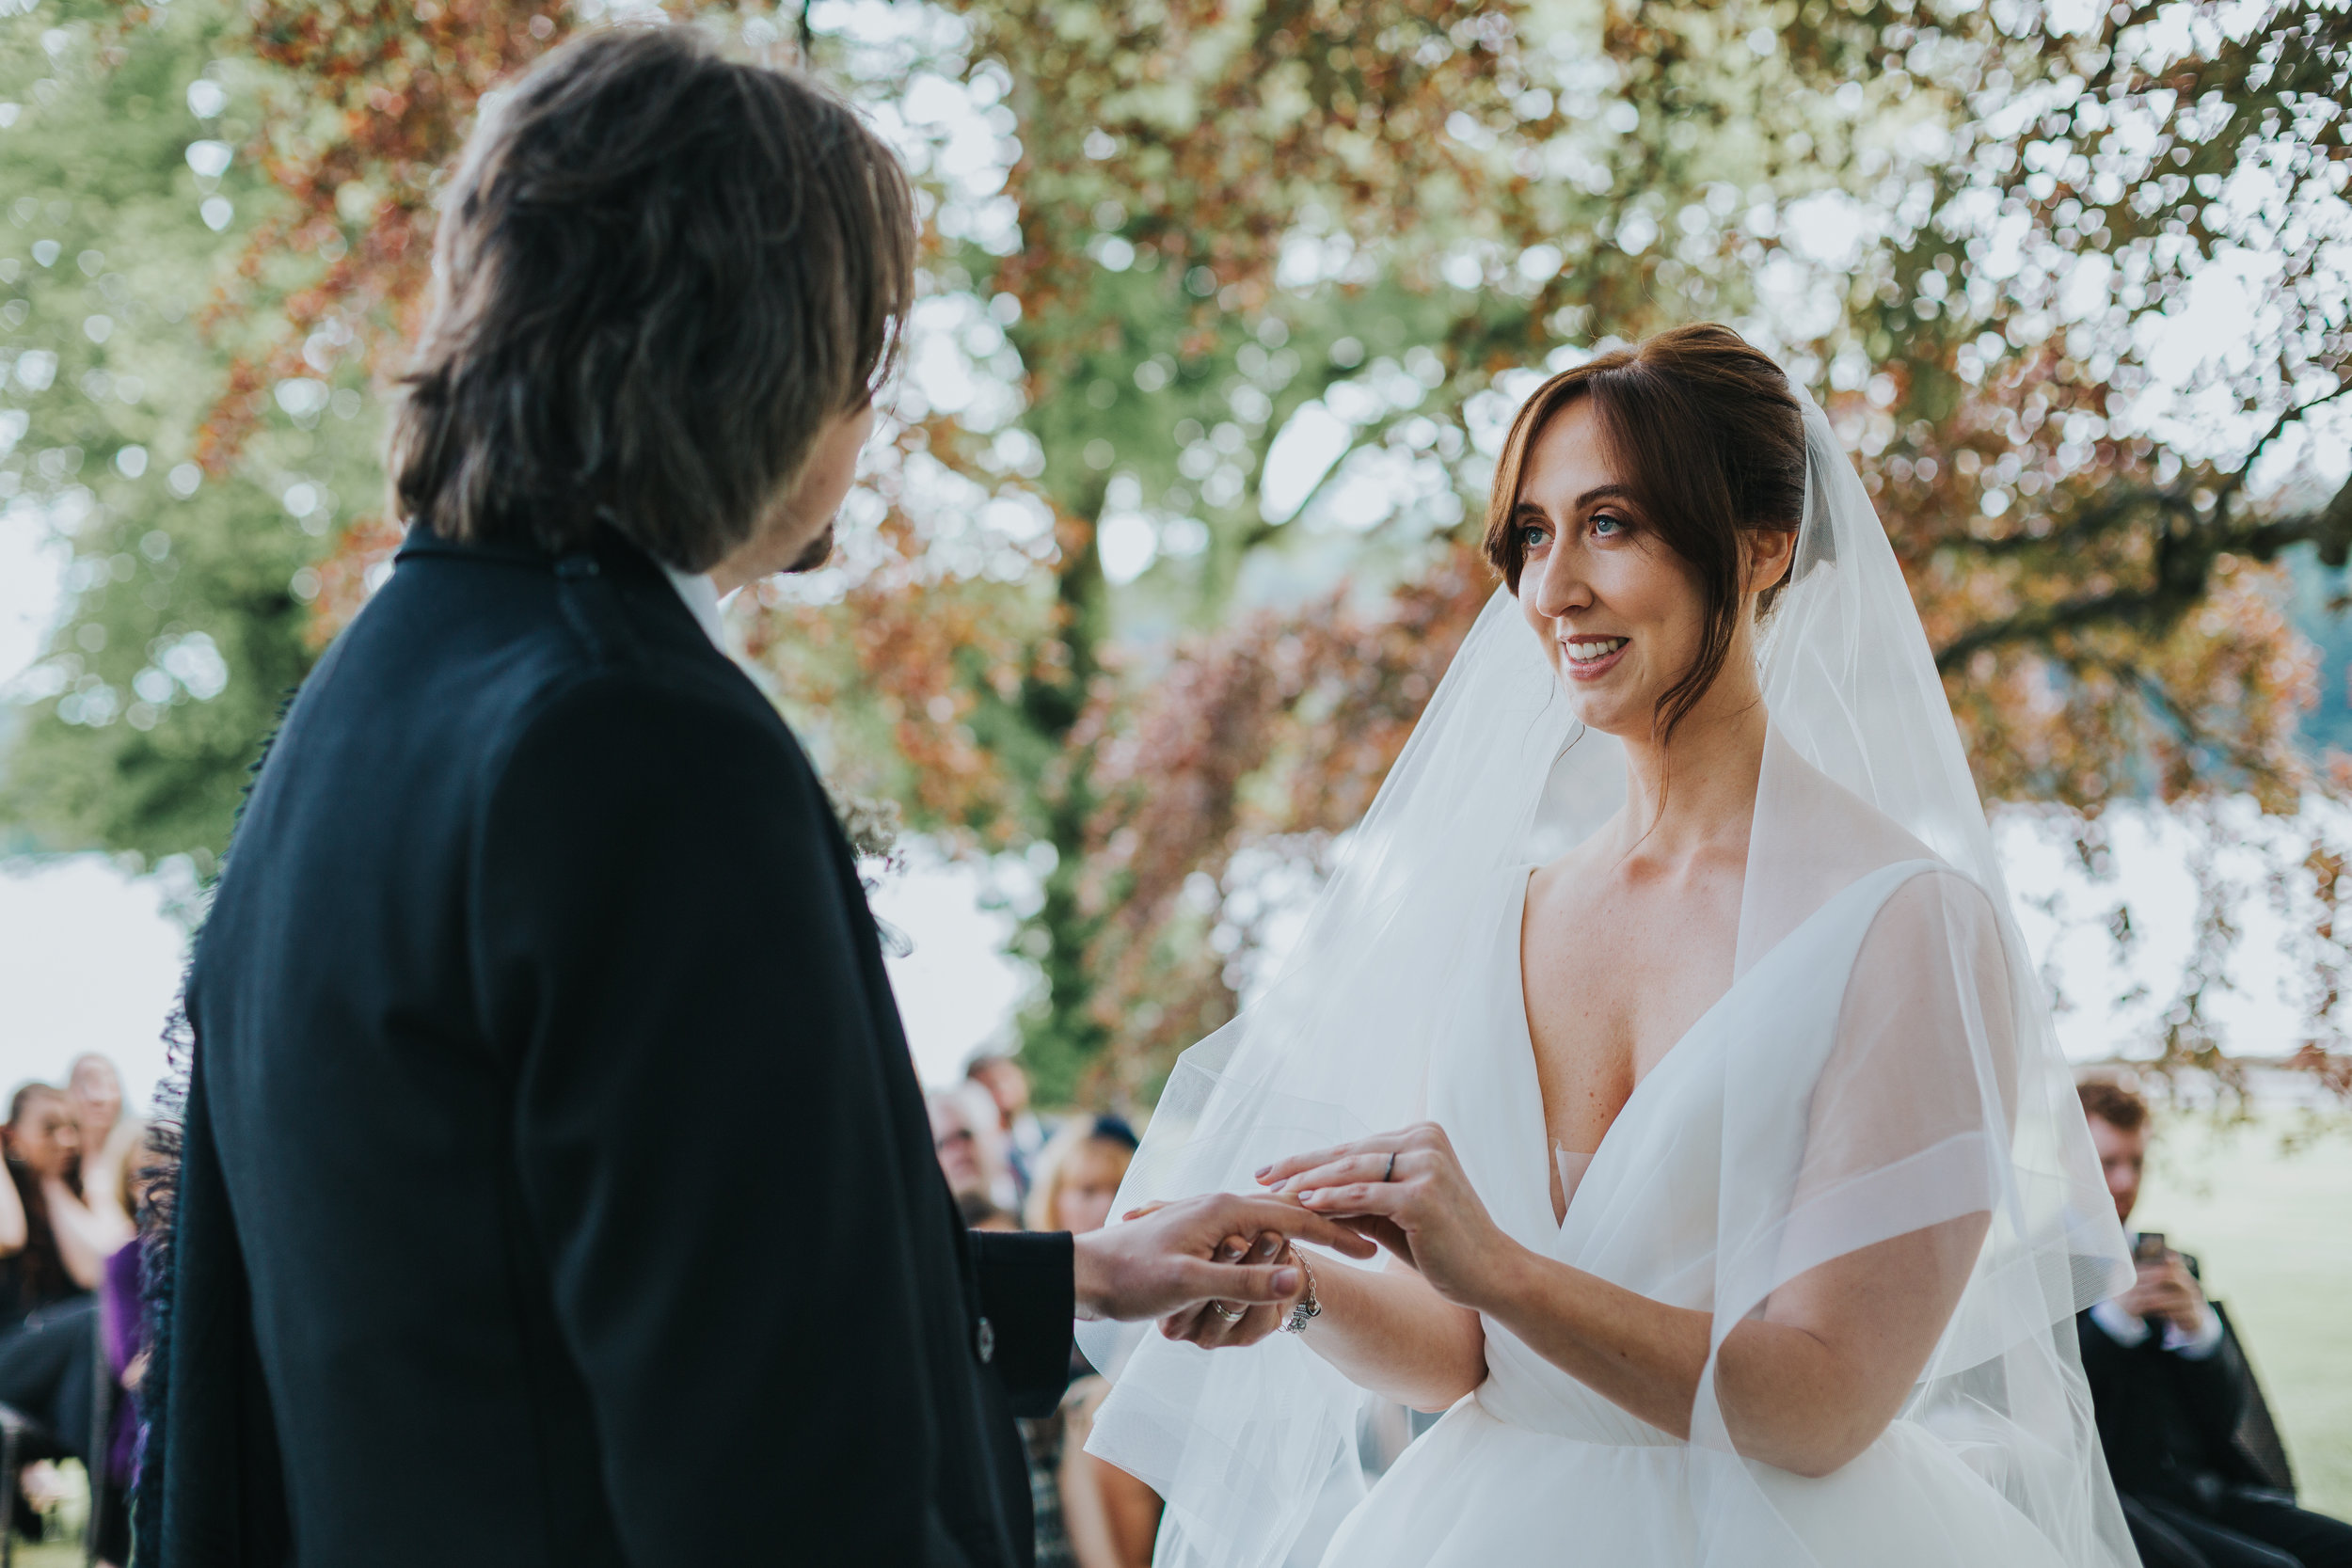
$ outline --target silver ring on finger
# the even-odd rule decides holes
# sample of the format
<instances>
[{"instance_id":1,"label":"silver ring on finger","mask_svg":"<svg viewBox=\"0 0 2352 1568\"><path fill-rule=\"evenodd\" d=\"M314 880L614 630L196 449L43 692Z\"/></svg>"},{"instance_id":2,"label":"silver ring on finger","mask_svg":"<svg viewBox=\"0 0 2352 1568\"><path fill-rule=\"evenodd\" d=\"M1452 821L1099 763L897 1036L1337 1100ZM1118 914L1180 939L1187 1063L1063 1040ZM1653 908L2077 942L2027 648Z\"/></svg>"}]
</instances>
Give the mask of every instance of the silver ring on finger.
<instances>
[{"instance_id":1,"label":"silver ring on finger","mask_svg":"<svg viewBox=\"0 0 2352 1568\"><path fill-rule=\"evenodd\" d=\"M1228 1306L1225 1302L1212 1300L1207 1305L1210 1311L1221 1320L1230 1323L1239 1322L1246 1314L1246 1309Z\"/></svg>"},{"instance_id":2,"label":"silver ring on finger","mask_svg":"<svg viewBox=\"0 0 2352 1568\"><path fill-rule=\"evenodd\" d=\"M1397 1155L1397 1151L1391 1150L1389 1155L1387 1165L1382 1180L1383 1183L1392 1180Z\"/></svg>"}]
</instances>

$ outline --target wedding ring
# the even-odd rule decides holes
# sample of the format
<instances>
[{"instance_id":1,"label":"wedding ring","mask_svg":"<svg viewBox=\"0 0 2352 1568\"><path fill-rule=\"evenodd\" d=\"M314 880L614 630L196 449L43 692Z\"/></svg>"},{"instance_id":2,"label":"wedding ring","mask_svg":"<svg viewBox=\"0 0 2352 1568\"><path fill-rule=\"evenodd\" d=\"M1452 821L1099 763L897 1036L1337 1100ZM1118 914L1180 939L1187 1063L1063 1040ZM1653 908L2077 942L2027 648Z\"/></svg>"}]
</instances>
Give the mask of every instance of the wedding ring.
<instances>
[{"instance_id":1,"label":"wedding ring","mask_svg":"<svg viewBox=\"0 0 2352 1568\"><path fill-rule=\"evenodd\" d=\"M1382 1179L1383 1182L1392 1180L1395 1163L1397 1156L1397 1151L1391 1151L1386 1168Z\"/></svg>"},{"instance_id":2,"label":"wedding ring","mask_svg":"<svg viewBox=\"0 0 2352 1568\"><path fill-rule=\"evenodd\" d=\"M1246 1314L1246 1309L1232 1307L1223 1302L1213 1300L1207 1304L1210 1311L1219 1318L1229 1323L1240 1321Z\"/></svg>"}]
</instances>

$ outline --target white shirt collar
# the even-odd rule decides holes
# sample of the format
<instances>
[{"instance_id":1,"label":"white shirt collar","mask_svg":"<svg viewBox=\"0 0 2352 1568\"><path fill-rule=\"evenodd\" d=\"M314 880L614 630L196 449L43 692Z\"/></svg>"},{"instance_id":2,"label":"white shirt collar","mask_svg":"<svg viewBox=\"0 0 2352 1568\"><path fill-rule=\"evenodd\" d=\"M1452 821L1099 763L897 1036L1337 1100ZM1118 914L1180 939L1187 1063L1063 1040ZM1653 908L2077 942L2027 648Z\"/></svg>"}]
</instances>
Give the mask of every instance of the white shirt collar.
<instances>
[{"instance_id":1,"label":"white shirt collar","mask_svg":"<svg viewBox=\"0 0 2352 1568\"><path fill-rule=\"evenodd\" d=\"M672 585L715 648L723 654L727 651L717 587L709 575L687 573L672 567L665 562L657 562Z\"/></svg>"}]
</instances>

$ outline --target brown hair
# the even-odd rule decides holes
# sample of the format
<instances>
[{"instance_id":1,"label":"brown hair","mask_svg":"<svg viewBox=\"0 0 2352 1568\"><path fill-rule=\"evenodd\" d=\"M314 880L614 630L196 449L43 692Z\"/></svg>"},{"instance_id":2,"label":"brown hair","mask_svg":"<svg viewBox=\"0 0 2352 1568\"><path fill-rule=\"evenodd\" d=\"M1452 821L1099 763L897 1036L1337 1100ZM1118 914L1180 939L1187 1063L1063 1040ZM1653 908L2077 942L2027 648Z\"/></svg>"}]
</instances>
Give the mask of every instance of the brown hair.
<instances>
[{"instance_id":1,"label":"brown hair","mask_svg":"<svg viewBox=\"0 0 2352 1568\"><path fill-rule=\"evenodd\" d=\"M66 1090L41 1081L28 1081L18 1085L10 1096L7 1126L12 1129L22 1124L33 1101L44 1098L56 1100L61 1103L67 1103Z\"/></svg>"},{"instance_id":2,"label":"brown hair","mask_svg":"<svg viewBox=\"0 0 2352 1568\"><path fill-rule=\"evenodd\" d=\"M2123 1133L2137 1132L2149 1122L2151 1112L2146 1101L2136 1092L2112 1080L2092 1077L2077 1084L2077 1092L2085 1116L2105 1121Z\"/></svg>"},{"instance_id":3,"label":"brown hair","mask_svg":"<svg viewBox=\"0 0 2352 1568\"><path fill-rule=\"evenodd\" d=\"M1557 415L1580 399L1590 398L1599 428L1625 476L1639 520L1692 567L1707 607L1701 646L1692 667L1659 701L1659 733L1668 735L1704 695L1722 669L1739 623L1744 559L1742 531L1795 531L1802 519L1806 469L1803 410L1779 366L1725 325L1700 324L1671 329L1563 372L1542 385L1521 407L1502 446L1489 503L1483 547L1516 595L1525 556L1517 523L1528 450ZM1779 590L1776 584L1759 597L1759 609L1769 610Z\"/></svg>"},{"instance_id":4,"label":"brown hair","mask_svg":"<svg viewBox=\"0 0 2352 1568\"><path fill-rule=\"evenodd\" d=\"M1105 1155L1115 1162L1122 1180L1138 1147L1136 1135L1123 1120L1112 1117L1083 1117L1064 1126L1041 1152L1025 1209L1025 1224L1030 1230L1050 1231L1061 1228L1057 1212L1060 1196L1081 1155L1090 1151Z\"/></svg>"},{"instance_id":5,"label":"brown hair","mask_svg":"<svg viewBox=\"0 0 2352 1568\"><path fill-rule=\"evenodd\" d=\"M24 1314L75 1293L77 1287L63 1260L48 1209L42 1180L19 1158L11 1141L6 1161L6 1175L15 1185L27 1226L24 1243L9 1259L0 1259L0 1281L12 1271L15 1297L11 1304L5 1294L8 1283L0 1282L0 1308ZM43 1100L55 1101L61 1108L69 1103L64 1090L39 1081L20 1085L10 1097L8 1127L12 1132L23 1125L35 1104ZM67 1184L78 1192L78 1175Z\"/></svg>"},{"instance_id":6,"label":"brown hair","mask_svg":"<svg viewBox=\"0 0 2352 1568\"><path fill-rule=\"evenodd\" d=\"M907 182L894 155L846 104L801 75L724 60L689 26L596 32L552 52L484 115L456 171L436 238L433 307L390 436L389 461L398 512L452 540L568 550L585 543L599 516L670 566L704 571L745 542L803 468L826 420L864 405L912 299L914 227Z\"/></svg>"}]
</instances>

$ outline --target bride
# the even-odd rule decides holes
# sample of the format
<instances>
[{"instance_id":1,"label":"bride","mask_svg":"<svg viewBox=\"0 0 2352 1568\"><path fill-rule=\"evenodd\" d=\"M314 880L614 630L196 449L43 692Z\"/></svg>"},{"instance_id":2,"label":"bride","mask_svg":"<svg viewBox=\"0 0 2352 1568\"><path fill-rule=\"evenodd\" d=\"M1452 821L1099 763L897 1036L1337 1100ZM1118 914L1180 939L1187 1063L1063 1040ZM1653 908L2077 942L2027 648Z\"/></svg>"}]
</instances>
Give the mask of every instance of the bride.
<instances>
[{"instance_id":1,"label":"bride","mask_svg":"<svg viewBox=\"0 0 2352 1568\"><path fill-rule=\"evenodd\" d=\"M1385 1268L1311 1253L1305 1293L1287 1312L1211 1307L1150 1338L1082 1324L1089 1356L1117 1376L1089 1447L1168 1498L1157 1561L1210 1568L1528 1563L2086 1567L2136 1561L2100 1455L2070 1318L2131 1277L2038 982L2012 926L1984 820L1915 609L1867 494L1817 407L1728 328L1693 325L1597 357L1548 381L1521 409L1500 458L1485 546L1506 583L1481 616L1266 996L1181 1060L1121 1194L1120 1209L1214 1189L1273 1188L1383 1243ZM1365 1495L1356 1418L1374 1396L1445 1416Z\"/></svg>"}]
</instances>

